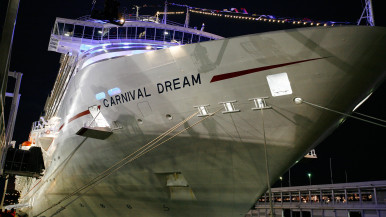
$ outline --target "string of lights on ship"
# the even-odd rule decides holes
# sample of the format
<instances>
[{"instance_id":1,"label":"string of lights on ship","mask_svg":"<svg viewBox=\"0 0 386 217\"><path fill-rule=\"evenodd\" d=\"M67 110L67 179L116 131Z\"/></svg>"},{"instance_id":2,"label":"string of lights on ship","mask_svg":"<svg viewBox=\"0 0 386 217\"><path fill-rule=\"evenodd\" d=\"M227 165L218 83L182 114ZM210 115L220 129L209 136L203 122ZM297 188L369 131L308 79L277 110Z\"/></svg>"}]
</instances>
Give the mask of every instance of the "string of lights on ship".
<instances>
[{"instance_id":1,"label":"string of lights on ship","mask_svg":"<svg viewBox=\"0 0 386 217\"><path fill-rule=\"evenodd\" d=\"M222 17L230 19L248 20L253 21L272 23L278 23L309 26L326 26L345 25L349 25L352 23L346 22L324 21L313 21L307 18L302 19L290 18L278 18L272 15L266 15L248 14L246 9L242 8L240 13L235 7L230 10L225 9L221 11L217 10L193 7L185 5L177 4L173 3L169 3L169 5L188 8L189 12L206 15L213 16ZM167 14L173 14L177 15L179 14L183 14L186 12L180 11L176 12L167 12ZM166 12L156 12L159 14L163 14Z\"/></svg>"}]
</instances>

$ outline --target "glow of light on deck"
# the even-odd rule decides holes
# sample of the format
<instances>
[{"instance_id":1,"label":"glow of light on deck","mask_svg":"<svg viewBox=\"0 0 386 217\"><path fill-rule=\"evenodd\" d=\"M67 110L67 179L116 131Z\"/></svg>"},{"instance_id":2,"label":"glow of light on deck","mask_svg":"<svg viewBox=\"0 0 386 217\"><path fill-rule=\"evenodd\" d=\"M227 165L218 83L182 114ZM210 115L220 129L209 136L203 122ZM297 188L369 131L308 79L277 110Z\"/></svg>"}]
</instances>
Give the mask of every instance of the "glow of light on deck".
<instances>
[{"instance_id":1,"label":"glow of light on deck","mask_svg":"<svg viewBox=\"0 0 386 217\"><path fill-rule=\"evenodd\" d=\"M120 88L116 87L114 88L113 88L109 90L108 91L109 96L113 96L118 94L122 92L121 91Z\"/></svg>"},{"instance_id":2,"label":"glow of light on deck","mask_svg":"<svg viewBox=\"0 0 386 217\"><path fill-rule=\"evenodd\" d=\"M104 92L99 92L101 93L96 94L96 98L97 100L104 99L105 99L106 96Z\"/></svg>"}]
</instances>

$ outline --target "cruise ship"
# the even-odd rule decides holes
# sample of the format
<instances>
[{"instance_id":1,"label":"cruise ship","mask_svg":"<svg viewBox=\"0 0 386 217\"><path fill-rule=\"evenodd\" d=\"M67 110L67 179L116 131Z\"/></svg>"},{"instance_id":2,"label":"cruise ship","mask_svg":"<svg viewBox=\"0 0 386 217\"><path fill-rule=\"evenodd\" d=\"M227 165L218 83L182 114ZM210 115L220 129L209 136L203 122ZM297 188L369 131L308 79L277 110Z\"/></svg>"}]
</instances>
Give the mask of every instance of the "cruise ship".
<instances>
[{"instance_id":1,"label":"cruise ship","mask_svg":"<svg viewBox=\"0 0 386 217\"><path fill-rule=\"evenodd\" d=\"M361 26L312 27L277 31L226 38L197 29L178 25L149 16L129 16L119 26L86 17L75 19L56 18L47 50L61 53L59 72L50 96L45 105L45 115L33 124L29 139L21 148L25 151L33 150L43 156L35 171L24 176L17 176L17 187L21 192L20 213L30 216L72 216L233 217L245 216L256 200L279 176L338 127L345 117L329 110L349 113L384 81L386 69L385 58L386 28Z\"/></svg>"}]
</instances>

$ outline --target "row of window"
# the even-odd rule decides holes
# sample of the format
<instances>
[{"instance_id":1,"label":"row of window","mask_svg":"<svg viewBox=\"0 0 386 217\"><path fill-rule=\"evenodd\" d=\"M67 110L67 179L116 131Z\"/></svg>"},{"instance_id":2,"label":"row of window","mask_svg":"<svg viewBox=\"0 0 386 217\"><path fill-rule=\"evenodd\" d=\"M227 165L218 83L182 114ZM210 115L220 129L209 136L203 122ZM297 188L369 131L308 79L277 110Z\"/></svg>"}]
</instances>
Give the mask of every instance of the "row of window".
<instances>
[{"instance_id":1,"label":"row of window","mask_svg":"<svg viewBox=\"0 0 386 217\"><path fill-rule=\"evenodd\" d=\"M100 40L123 39L137 39L152 40L172 42L176 41L182 44L187 44L194 43L211 40L211 38L189 33L172 30L164 29L151 28L139 27L118 27L104 28L84 26L70 24L58 23L55 25L54 32L55 35L62 35L70 37L83 38L87 39Z\"/></svg>"}]
</instances>

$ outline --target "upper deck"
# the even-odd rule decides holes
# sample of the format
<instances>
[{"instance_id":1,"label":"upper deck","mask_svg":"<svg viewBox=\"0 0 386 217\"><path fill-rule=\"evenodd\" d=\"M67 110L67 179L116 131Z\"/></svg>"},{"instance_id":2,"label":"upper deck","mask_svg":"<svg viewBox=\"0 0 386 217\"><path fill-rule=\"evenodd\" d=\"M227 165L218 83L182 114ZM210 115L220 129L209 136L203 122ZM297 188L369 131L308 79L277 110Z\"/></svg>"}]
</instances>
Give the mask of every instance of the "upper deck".
<instances>
[{"instance_id":1,"label":"upper deck","mask_svg":"<svg viewBox=\"0 0 386 217\"><path fill-rule=\"evenodd\" d=\"M132 16L126 15L124 24L120 26L98 20L92 19L86 16L76 20L72 19L56 18L54 26L52 30L48 50L58 52L64 54L61 59L61 66L51 95L48 99L45 108L47 120L55 115L60 106L62 97L66 91L69 82L72 76L85 67L94 63L122 56L128 56L169 47L219 39L223 37L195 29L187 28L171 22L161 23L154 17L150 16Z\"/></svg>"},{"instance_id":2,"label":"upper deck","mask_svg":"<svg viewBox=\"0 0 386 217\"><path fill-rule=\"evenodd\" d=\"M169 22L165 24L159 22L155 17L149 16L137 16L126 15L123 26L119 26L109 23L84 17L76 20L61 18L57 18L52 32L48 50L63 53L75 53L84 52L100 45L126 43L144 44L147 46L152 46L152 49L160 49L166 47L200 42L212 40L221 39L221 36L190 28L186 28L178 24Z\"/></svg>"}]
</instances>

